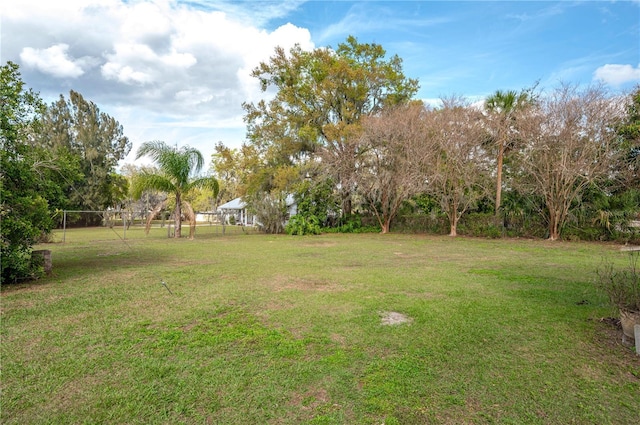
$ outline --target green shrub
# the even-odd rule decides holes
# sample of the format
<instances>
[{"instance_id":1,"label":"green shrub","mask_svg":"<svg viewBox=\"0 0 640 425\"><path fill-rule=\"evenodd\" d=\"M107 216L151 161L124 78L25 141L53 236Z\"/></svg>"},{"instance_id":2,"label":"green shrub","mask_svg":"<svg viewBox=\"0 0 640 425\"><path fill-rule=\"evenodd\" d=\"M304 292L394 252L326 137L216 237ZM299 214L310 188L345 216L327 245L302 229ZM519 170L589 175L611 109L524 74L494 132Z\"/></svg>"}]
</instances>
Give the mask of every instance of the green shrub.
<instances>
[{"instance_id":1,"label":"green shrub","mask_svg":"<svg viewBox=\"0 0 640 425\"><path fill-rule=\"evenodd\" d=\"M496 224L496 218L494 213L470 213L463 216L458 226L458 233L463 235L477 237L499 238L503 236L503 231L502 227Z\"/></svg>"},{"instance_id":2,"label":"green shrub","mask_svg":"<svg viewBox=\"0 0 640 425\"><path fill-rule=\"evenodd\" d=\"M290 235L317 235L321 233L321 229L319 223L319 219L313 215L307 216L298 214L292 217L291 217L285 228L285 232Z\"/></svg>"},{"instance_id":3,"label":"green shrub","mask_svg":"<svg viewBox=\"0 0 640 425\"><path fill-rule=\"evenodd\" d=\"M348 217L343 218L338 226L329 228L325 228L322 230L326 233L379 233L381 230L379 225L373 224L363 224L363 217L357 214L354 214Z\"/></svg>"}]
</instances>

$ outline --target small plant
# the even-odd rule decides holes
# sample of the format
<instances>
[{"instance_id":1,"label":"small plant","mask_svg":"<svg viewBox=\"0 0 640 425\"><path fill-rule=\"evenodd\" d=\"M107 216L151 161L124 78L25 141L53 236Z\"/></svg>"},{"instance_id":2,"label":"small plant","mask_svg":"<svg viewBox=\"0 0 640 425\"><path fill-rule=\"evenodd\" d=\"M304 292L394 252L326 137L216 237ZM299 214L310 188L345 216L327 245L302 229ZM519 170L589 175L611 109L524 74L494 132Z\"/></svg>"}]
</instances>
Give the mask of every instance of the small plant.
<instances>
[{"instance_id":1,"label":"small plant","mask_svg":"<svg viewBox=\"0 0 640 425\"><path fill-rule=\"evenodd\" d=\"M623 334L622 341L624 345L632 346L635 342L635 325L640 325L640 271L638 264L640 257L640 250L629 250L629 264L626 268L618 269L609 261L605 261L603 265L598 271L598 285L608 296L612 304L619 309L620 318Z\"/></svg>"},{"instance_id":2,"label":"small plant","mask_svg":"<svg viewBox=\"0 0 640 425\"><path fill-rule=\"evenodd\" d=\"M610 301L613 305L621 310L635 312L640 312L640 270L639 266L640 254L640 250L628 251L629 259L629 263L627 267L623 268L618 268L609 260L605 260L602 265L597 271L598 280L597 285L602 291L606 293Z\"/></svg>"}]
</instances>

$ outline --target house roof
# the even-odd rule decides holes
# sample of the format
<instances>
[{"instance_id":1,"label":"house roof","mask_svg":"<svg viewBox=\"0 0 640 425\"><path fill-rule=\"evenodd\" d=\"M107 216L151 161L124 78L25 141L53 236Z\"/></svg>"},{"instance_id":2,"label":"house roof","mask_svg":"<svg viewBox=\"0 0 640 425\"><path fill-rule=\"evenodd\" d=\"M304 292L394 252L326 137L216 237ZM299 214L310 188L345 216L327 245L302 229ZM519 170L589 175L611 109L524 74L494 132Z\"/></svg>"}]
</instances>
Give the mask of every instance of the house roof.
<instances>
[{"instance_id":1,"label":"house roof","mask_svg":"<svg viewBox=\"0 0 640 425\"><path fill-rule=\"evenodd\" d=\"M246 203L242 201L243 200L239 197L219 206L218 207L219 210L241 210L246 208Z\"/></svg>"},{"instance_id":2,"label":"house roof","mask_svg":"<svg viewBox=\"0 0 640 425\"><path fill-rule=\"evenodd\" d=\"M243 200L239 197L217 207L218 210L242 210L246 208L246 204ZM286 198L286 204L288 207L294 205L295 201L293 195L288 194Z\"/></svg>"}]
</instances>

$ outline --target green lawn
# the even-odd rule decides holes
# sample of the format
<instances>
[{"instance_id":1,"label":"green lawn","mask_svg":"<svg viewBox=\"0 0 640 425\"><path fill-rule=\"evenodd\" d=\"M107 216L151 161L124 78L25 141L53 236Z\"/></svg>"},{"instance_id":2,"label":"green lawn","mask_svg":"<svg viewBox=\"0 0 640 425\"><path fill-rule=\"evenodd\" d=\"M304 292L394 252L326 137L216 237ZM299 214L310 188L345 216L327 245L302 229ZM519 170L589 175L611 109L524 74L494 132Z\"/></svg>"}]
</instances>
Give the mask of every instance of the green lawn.
<instances>
[{"instance_id":1,"label":"green lawn","mask_svg":"<svg viewBox=\"0 0 640 425\"><path fill-rule=\"evenodd\" d=\"M605 254L625 264L617 247L611 245L518 240L492 240L406 235L328 235L308 237L226 234L205 226L199 228L196 240L169 240L164 229L154 229L149 237L134 228L122 240L122 229L67 230L66 242L39 246L53 251L54 275L36 282L2 287L1 355L1 422L5 424L89 423L120 424L520 424L636 424L640 415L640 357L620 343L621 331L598 319L614 314L593 287L595 271ZM403 313L410 322L389 326L381 323L387 312Z\"/></svg>"}]
</instances>

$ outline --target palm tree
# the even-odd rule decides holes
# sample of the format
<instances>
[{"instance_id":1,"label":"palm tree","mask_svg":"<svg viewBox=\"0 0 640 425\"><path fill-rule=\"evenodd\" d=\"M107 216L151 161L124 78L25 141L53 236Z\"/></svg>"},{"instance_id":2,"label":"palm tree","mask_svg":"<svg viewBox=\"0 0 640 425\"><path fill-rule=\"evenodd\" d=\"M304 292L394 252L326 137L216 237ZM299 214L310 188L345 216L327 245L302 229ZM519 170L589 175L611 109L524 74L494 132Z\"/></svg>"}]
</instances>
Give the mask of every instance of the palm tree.
<instances>
[{"instance_id":1,"label":"palm tree","mask_svg":"<svg viewBox=\"0 0 640 425\"><path fill-rule=\"evenodd\" d=\"M498 90L486 99L485 106L490 115L492 129L496 132L493 139L497 146L498 151L497 156L496 196L495 201L495 213L498 217L501 203L502 179L504 157L507 151L511 148L514 126L517 114L533 102L530 94L533 89L529 89L518 93L512 90L506 91Z\"/></svg>"},{"instance_id":2,"label":"palm tree","mask_svg":"<svg viewBox=\"0 0 640 425\"><path fill-rule=\"evenodd\" d=\"M195 188L205 188L213 190L213 197L217 196L219 188L217 180L212 177L206 177L191 179L192 174L197 176L204 164L204 159L201 153L197 150L188 146L183 146L182 148L172 147L161 141L144 142L137 152L136 159L146 156L151 157L158 167L157 171L143 171L134 178L132 188L134 198L139 199L145 190L156 190L175 196L175 204L174 216L175 224L175 238L181 238L181 227L183 210L190 223L190 238L193 239L195 231L195 215L191 206L184 198L189 191ZM147 221L146 231L148 232L151 221L167 203L167 198L153 209Z\"/></svg>"}]
</instances>

